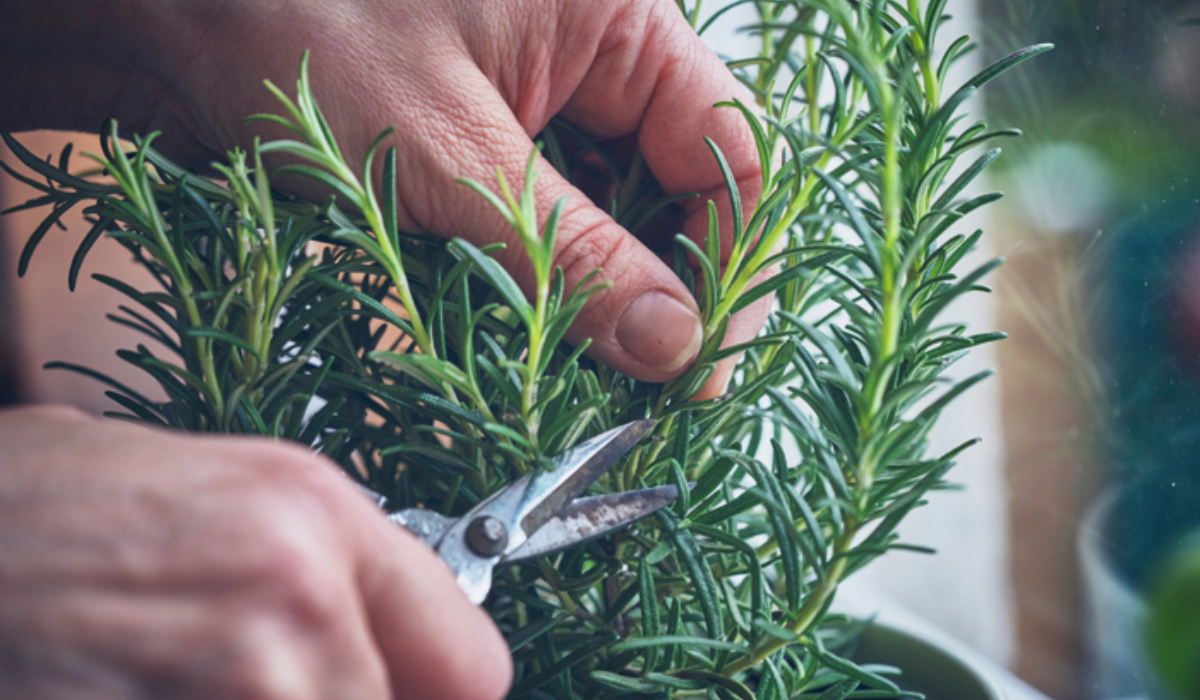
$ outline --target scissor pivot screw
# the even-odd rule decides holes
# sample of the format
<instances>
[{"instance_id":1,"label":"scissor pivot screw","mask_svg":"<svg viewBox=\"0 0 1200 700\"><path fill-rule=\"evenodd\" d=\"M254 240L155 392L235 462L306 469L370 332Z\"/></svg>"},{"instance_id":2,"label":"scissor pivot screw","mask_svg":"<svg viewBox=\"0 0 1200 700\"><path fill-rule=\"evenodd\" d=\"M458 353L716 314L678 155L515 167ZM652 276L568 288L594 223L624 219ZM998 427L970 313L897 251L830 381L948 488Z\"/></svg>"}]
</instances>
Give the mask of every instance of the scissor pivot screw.
<instances>
[{"instance_id":1,"label":"scissor pivot screw","mask_svg":"<svg viewBox=\"0 0 1200 700\"><path fill-rule=\"evenodd\" d=\"M504 524L497 518L490 516L480 516L470 522L465 533L465 540L468 546L475 554L485 557L492 557L503 553L508 543L508 532Z\"/></svg>"}]
</instances>

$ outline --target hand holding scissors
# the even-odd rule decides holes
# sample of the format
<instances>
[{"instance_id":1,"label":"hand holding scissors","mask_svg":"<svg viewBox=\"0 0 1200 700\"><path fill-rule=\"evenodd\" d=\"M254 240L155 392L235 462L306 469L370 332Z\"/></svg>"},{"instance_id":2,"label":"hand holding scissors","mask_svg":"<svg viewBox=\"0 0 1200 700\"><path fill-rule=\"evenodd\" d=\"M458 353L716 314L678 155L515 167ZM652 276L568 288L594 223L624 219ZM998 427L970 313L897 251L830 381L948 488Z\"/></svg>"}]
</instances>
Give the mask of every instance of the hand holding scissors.
<instances>
[{"instance_id":1,"label":"hand holding scissors","mask_svg":"<svg viewBox=\"0 0 1200 700\"><path fill-rule=\"evenodd\" d=\"M389 519L407 528L432 547L456 574L459 586L473 603L482 604L490 589L494 567L541 556L616 531L659 510L677 497L677 487L667 486L580 498L592 484L641 440L653 428L655 420L638 420L611 430L582 443L558 456L553 469L529 473L479 503L461 518L450 518L429 510L410 508L389 515Z\"/></svg>"}]
</instances>

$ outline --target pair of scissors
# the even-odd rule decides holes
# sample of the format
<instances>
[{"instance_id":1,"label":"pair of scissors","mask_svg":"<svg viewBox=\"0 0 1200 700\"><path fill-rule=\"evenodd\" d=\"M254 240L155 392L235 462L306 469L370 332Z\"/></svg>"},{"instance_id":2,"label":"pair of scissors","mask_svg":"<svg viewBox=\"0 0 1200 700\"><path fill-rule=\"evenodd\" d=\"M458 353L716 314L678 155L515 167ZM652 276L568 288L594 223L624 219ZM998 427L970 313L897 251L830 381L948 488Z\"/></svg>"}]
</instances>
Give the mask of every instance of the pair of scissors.
<instances>
[{"instance_id":1,"label":"pair of scissors","mask_svg":"<svg viewBox=\"0 0 1200 700\"><path fill-rule=\"evenodd\" d=\"M450 518L429 510L410 508L390 514L387 518L411 531L437 552L456 575L458 585L474 604L481 604L488 595L495 567L541 556L613 532L650 515L672 502L679 495L674 485L581 498L588 488L642 439L656 424L648 419L631 422L590 439L554 458L554 468L528 474L488 497L460 518ZM386 507L386 499L375 494L381 507Z\"/></svg>"}]
</instances>

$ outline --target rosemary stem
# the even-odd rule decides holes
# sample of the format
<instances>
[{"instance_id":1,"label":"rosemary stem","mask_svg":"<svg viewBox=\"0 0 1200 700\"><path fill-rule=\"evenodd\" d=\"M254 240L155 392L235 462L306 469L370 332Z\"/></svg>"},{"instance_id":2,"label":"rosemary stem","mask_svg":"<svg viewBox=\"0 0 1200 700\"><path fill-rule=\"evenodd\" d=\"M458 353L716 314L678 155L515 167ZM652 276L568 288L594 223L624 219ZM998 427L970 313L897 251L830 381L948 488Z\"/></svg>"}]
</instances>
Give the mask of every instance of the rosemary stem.
<instances>
[{"instance_id":1,"label":"rosemary stem","mask_svg":"<svg viewBox=\"0 0 1200 700\"><path fill-rule=\"evenodd\" d=\"M898 104L890 87L885 87L881 92L881 106L885 120L882 206L885 226L881 282L883 302L882 327L878 345L868 373L866 392L869 399L868 409L860 418L864 439L869 432L868 428L881 408L886 388L895 367L893 357L897 351L903 310L902 297L904 271L898 269L902 202L902 187L899 160L901 131L900 118L902 106ZM873 472L874 464L866 464L867 470L859 476L869 480Z\"/></svg>"},{"instance_id":2,"label":"rosemary stem","mask_svg":"<svg viewBox=\"0 0 1200 700\"><path fill-rule=\"evenodd\" d=\"M530 328L527 362L527 376L522 388L522 417L532 444L536 447L539 424L539 417L535 408L538 398L538 383L540 376L540 369L544 351L544 330L546 322L549 292L549 282L548 275L539 270L537 284L537 293L534 322Z\"/></svg>"},{"instance_id":3,"label":"rosemary stem","mask_svg":"<svg viewBox=\"0 0 1200 700\"><path fill-rule=\"evenodd\" d=\"M924 96L927 107L927 113L932 114L940 107L940 85L933 62L933 46L926 44L925 39L920 32L913 32L910 36L914 51L918 58L924 87ZM919 18L921 14L920 0L908 0L908 11L914 17ZM925 31L929 32L933 28L927 27ZM938 18L932 18L936 22Z\"/></svg>"},{"instance_id":4,"label":"rosemary stem","mask_svg":"<svg viewBox=\"0 0 1200 700\"><path fill-rule=\"evenodd\" d=\"M838 587L847 567L847 555L856 533L855 523L848 521L842 535L835 544L834 553L835 560L823 579L812 590L809 597L793 619L785 627L799 637L804 636L818 619ZM766 637L766 641L749 655L741 657L723 669L722 673L728 677L749 669L759 664L791 642L775 637Z\"/></svg>"}]
</instances>

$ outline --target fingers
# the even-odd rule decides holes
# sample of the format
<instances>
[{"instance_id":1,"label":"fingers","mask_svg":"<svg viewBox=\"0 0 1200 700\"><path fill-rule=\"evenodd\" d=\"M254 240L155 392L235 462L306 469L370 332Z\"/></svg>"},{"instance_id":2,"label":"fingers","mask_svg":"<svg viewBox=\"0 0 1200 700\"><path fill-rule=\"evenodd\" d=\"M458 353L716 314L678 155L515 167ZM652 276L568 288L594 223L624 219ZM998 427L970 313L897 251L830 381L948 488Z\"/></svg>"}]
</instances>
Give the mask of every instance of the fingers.
<instances>
[{"instance_id":1,"label":"fingers","mask_svg":"<svg viewBox=\"0 0 1200 700\"><path fill-rule=\"evenodd\" d=\"M271 689L292 679L318 689L311 697L375 700L500 700L507 690L512 674L509 650L493 622L461 593L451 572L430 548L388 520L333 463L295 445L253 439L195 440L217 450L234 469L217 484L195 490L211 492L199 502L194 521L207 524L207 528L189 528L183 549L196 555L176 565L173 578L179 586L193 587L198 580L223 595L228 607L214 618L224 621L213 649L226 653L203 662L210 668L218 668L232 686ZM310 697L303 694L277 693L251 697ZM232 692L209 697L243 697Z\"/></svg>"},{"instance_id":2,"label":"fingers","mask_svg":"<svg viewBox=\"0 0 1200 700\"><path fill-rule=\"evenodd\" d=\"M529 134L538 131L561 104L563 116L604 138L636 132L648 164L669 192L697 191L719 203L725 239L721 248L729 255L733 220L722 174L703 138L712 138L724 152L737 181L744 208L753 205L761 185L757 154L750 131L736 110L713 108L714 103L741 95L741 89L725 67L697 38L672 4L639 0L604 4L609 13L592 12L590 3L565 7L564 27L606 21L608 27L587 46L558 47L557 51L590 51L594 54L573 85L550 84L541 102L500 81L490 81L478 72L478 84L441 97L447 119L436 131L454 135L455 162L431 163L434 169L451 168L491 186L497 164L510 176L521 173L530 148ZM599 267L599 279L613 285L592 298L566 337L573 343L592 338L589 355L623 373L645 381L661 382L678 375L695 357L704 339L696 302L668 267L653 253L542 162L537 187L538 210L542 221L557 197L569 197L556 242L555 264L563 268L568 289ZM434 206L424 217L414 212L434 232L465 237L477 244L506 240L510 247L498 257L528 293L534 288L526 255L502 219L480 202L465 207L461 191L442 196L433 189ZM707 203L697 200L690 205L683 232L700 241L707 231ZM761 324L763 315L746 314L746 320L731 325L737 329ZM412 211L422 204L410 201L405 203ZM476 115L464 126L463 114ZM542 103L542 112L527 105Z\"/></svg>"},{"instance_id":3,"label":"fingers","mask_svg":"<svg viewBox=\"0 0 1200 700\"><path fill-rule=\"evenodd\" d=\"M391 696L387 671L371 635L357 581L350 532L357 530L336 496L350 484L327 463L296 447L286 448L265 440L201 438L86 417L64 409L38 408L0 412L0 442L11 447L4 455L5 478L0 481L0 542L5 552L0 572L0 697L144 697L258 699L268 698L382 700Z\"/></svg>"},{"instance_id":4,"label":"fingers","mask_svg":"<svg viewBox=\"0 0 1200 700\"><path fill-rule=\"evenodd\" d=\"M334 464L298 446L251 438L186 438L188 444L173 434L147 430L142 439L160 453L193 455L184 465L138 490L141 498L157 503L152 510L138 513L125 527L155 521L155 513L169 509L173 515L160 517L171 536L163 543L173 555L153 577L157 601L134 579L123 607L132 621L158 631L169 624L179 624L172 648L152 634L123 634L129 656L140 661L139 676L162 677L181 690L165 694L182 697L269 698L279 697L381 700L392 697L386 660L379 654L358 580L358 539L374 518L382 520ZM96 629L111 629L112 621L107 614ZM120 611L123 603L114 599L106 609ZM133 535L112 538L129 541Z\"/></svg>"},{"instance_id":5,"label":"fingers","mask_svg":"<svg viewBox=\"0 0 1200 700\"><path fill-rule=\"evenodd\" d=\"M568 290L599 268L597 281L613 285L593 296L566 337L575 344L591 337L590 355L619 371L646 381L666 381L680 372L699 352L702 332L697 306L688 291L660 258L589 201L584 194L565 180L543 159L537 165L536 196L539 222L544 222L556 199L568 197L556 237L554 264L562 268ZM500 167L517 189L533 144L507 104L482 75L477 75L478 84L442 98L445 121L436 127L455 145L453 163L435 155L425 166L434 179L449 183L455 176L468 176L494 189L496 167ZM460 236L479 246L501 240L509 246L496 257L528 294L534 291L534 275L524 248L502 217L485 202L457 184L422 191L423 197L406 197L405 206L430 229L439 234ZM465 113L479 115L468 125L447 115ZM471 95L474 100L458 102Z\"/></svg>"},{"instance_id":6,"label":"fingers","mask_svg":"<svg viewBox=\"0 0 1200 700\"><path fill-rule=\"evenodd\" d=\"M712 153L703 142L707 136L723 153L737 184L743 209L751 208L761 188L761 171L752 133L737 109L713 107L717 103L747 96L744 89L719 59L698 38L672 3L630 0L626 11L615 16L598 48L596 60L561 113L565 118L604 138L635 132L647 163L667 193L698 192L701 197L691 201L684 232L699 242L707 233L707 199L717 202L724 236L728 239L733 225L724 180Z\"/></svg>"},{"instance_id":7,"label":"fingers","mask_svg":"<svg viewBox=\"0 0 1200 700\"><path fill-rule=\"evenodd\" d=\"M734 222L726 185L714 155L703 143L709 137L723 153L737 186L741 206L748 218L762 187L761 170L753 137L740 112L730 108L714 108L717 103L745 97L745 91L715 55L698 38L671 3L633 2L610 26L593 66L562 113L570 120L601 136L615 136L635 129L647 163L667 193L696 192L701 196L685 203L684 235L701 244L708 233L708 199L718 204L723 269L732 248ZM771 300L767 297L742 311L730 321L723 346L735 345L755 338L769 314ZM737 358L724 360L697 398L713 398L725 389Z\"/></svg>"},{"instance_id":8,"label":"fingers","mask_svg":"<svg viewBox=\"0 0 1200 700\"><path fill-rule=\"evenodd\" d=\"M367 618L388 668L395 697L404 700L499 700L506 695L512 679L511 655L503 638L483 609L471 604L459 588L449 569L430 548L403 530L378 517L391 530L380 533L369 560L365 561L360 578Z\"/></svg>"},{"instance_id":9,"label":"fingers","mask_svg":"<svg viewBox=\"0 0 1200 700\"><path fill-rule=\"evenodd\" d=\"M483 609L471 604L459 588L453 574L434 551L404 529L392 523L345 478L336 474L337 466L306 456L310 468L322 471L316 485L342 537L342 546L351 558L360 604L358 615L364 635L372 639L390 682L393 697L399 700L499 700L506 694L512 679L511 655L503 637Z\"/></svg>"},{"instance_id":10,"label":"fingers","mask_svg":"<svg viewBox=\"0 0 1200 700\"><path fill-rule=\"evenodd\" d=\"M471 604L459 588L450 570L430 547L388 520L332 463L289 445L268 445L271 454L257 459L260 470L265 470L282 506L259 530L269 531L275 555L267 559L266 572L275 578L267 583L293 616L305 621L323 646L313 661L323 661L324 697L377 697L369 693L355 694L364 686L389 685L396 700L500 700L508 690L512 673L510 652L495 625L482 609ZM260 570L252 563L233 563L233 569ZM305 504L316 504L316 513L305 508ZM248 440L239 445L244 455Z\"/></svg>"}]
</instances>

